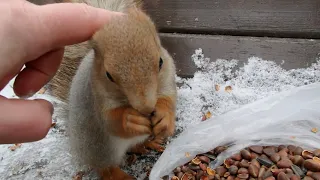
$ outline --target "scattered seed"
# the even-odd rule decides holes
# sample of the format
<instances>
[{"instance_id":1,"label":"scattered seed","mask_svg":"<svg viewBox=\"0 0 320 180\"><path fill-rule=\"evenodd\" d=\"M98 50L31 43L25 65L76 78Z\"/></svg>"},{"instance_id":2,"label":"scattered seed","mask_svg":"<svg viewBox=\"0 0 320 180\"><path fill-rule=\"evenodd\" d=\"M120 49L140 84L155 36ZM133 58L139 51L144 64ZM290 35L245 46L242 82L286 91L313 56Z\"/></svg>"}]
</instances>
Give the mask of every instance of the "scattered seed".
<instances>
[{"instance_id":1,"label":"scattered seed","mask_svg":"<svg viewBox=\"0 0 320 180\"><path fill-rule=\"evenodd\" d=\"M277 175L281 172L285 172L285 169L279 169L273 168L275 169L271 169L272 174L273 172L273 176L276 176L274 177L279 176Z\"/></svg>"},{"instance_id":2,"label":"scattered seed","mask_svg":"<svg viewBox=\"0 0 320 180\"><path fill-rule=\"evenodd\" d=\"M225 89L226 92L230 93L232 91L232 87L230 86L226 86Z\"/></svg>"},{"instance_id":3,"label":"scattered seed","mask_svg":"<svg viewBox=\"0 0 320 180\"><path fill-rule=\"evenodd\" d=\"M212 160L215 160L216 158L216 156L206 153L204 154L202 154Z\"/></svg>"},{"instance_id":4,"label":"scattered seed","mask_svg":"<svg viewBox=\"0 0 320 180\"><path fill-rule=\"evenodd\" d=\"M292 175L294 176L291 176L290 180L300 180L302 179L298 176L296 175Z\"/></svg>"},{"instance_id":5,"label":"scattered seed","mask_svg":"<svg viewBox=\"0 0 320 180\"><path fill-rule=\"evenodd\" d=\"M297 147L294 151L294 155L302 155L303 149L301 147Z\"/></svg>"},{"instance_id":6,"label":"scattered seed","mask_svg":"<svg viewBox=\"0 0 320 180\"><path fill-rule=\"evenodd\" d=\"M82 178L85 174L85 172L84 171L80 171L76 173L72 178L72 180L82 180Z\"/></svg>"},{"instance_id":7,"label":"scattered seed","mask_svg":"<svg viewBox=\"0 0 320 180\"><path fill-rule=\"evenodd\" d=\"M201 169L199 165L191 164L190 163L188 167L192 170L196 171Z\"/></svg>"},{"instance_id":8,"label":"scattered seed","mask_svg":"<svg viewBox=\"0 0 320 180\"><path fill-rule=\"evenodd\" d=\"M252 164L250 166L249 164L248 171L249 173L252 177L257 178L258 177L259 169L258 167Z\"/></svg>"},{"instance_id":9,"label":"scattered seed","mask_svg":"<svg viewBox=\"0 0 320 180\"><path fill-rule=\"evenodd\" d=\"M241 179L248 179L249 178L249 174L238 174L237 177Z\"/></svg>"},{"instance_id":10,"label":"scattered seed","mask_svg":"<svg viewBox=\"0 0 320 180\"><path fill-rule=\"evenodd\" d=\"M228 173L227 171L224 175L225 178L229 177L230 175L229 171Z\"/></svg>"},{"instance_id":11,"label":"scattered seed","mask_svg":"<svg viewBox=\"0 0 320 180\"><path fill-rule=\"evenodd\" d=\"M263 150L263 147L261 146L250 146L249 149L254 152L258 154L262 154Z\"/></svg>"},{"instance_id":12,"label":"scattered seed","mask_svg":"<svg viewBox=\"0 0 320 180\"><path fill-rule=\"evenodd\" d=\"M293 153L296 148L296 146L292 145L288 145L287 147L289 151L289 152Z\"/></svg>"},{"instance_id":13,"label":"scattered seed","mask_svg":"<svg viewBox=\"0 0 320 180\"><path fill-rule=\"evenodd\" d=\"M248 174L249 172L248 173L248 169L244 168L241 168L238 170L238 174Z\"/></svg>"},{"instance_id":14,"label":"scattered seed","mask_svg":"<svg viewBox=\"0 0 320 180\"><path fill-rule=\"evenodd\" d=\"M320 158L316 157L313 157L312 159L317 162L320 163Z\"/></svg>"},{"instance_id":15,"label":"scattered seed","mask_svg":"<svg viewBox=\"0 0 320 180\"><path fill-rule=\"evenodd\" d=\"M51 125L51 128L55 127L56 123L57 122L53 122Z\"/></svg>"},{"instance_id":16,"label":"scattered seed","mask_svg":"<svg viewBox=\"0 0 320 180\"><path fill-rule=\"evenodd\" d=\"M215 154L219 154L227 149L227 147L223 146L219 146L214 149Z\"/></svg>"},{"instance_id":17,"label":"scattered seed","mask_svg":"<svg viewBox=\"0 0 320 180\"><path fill-rule=\"evenodd\" d=\"M190 157L190 153L188 152L186 152L185 155L186 157Z\"/></svg>"},{"instance_id":18,"label":"scattered seed","mask_svg":"<svg viewBox=\"0 0 320 180\"><path fill-rule=\"evenodd\" d=\"M268 148L264 148L263 151L266 155L270 157L271 156L276 153L274 148L272 147L266 147Z\"/></svg>"},{"instance_id":19,"label":"scattered seed","mask_svg":"<svg viewBox=\"0 0 320 180\"><path fill-rule=\"evenodd\" d=\"M310 176L314 179L316 180L320 180L320 172L313 172Z\"/></svg>"},{"instance_id":20,"label":"scattered seed","mask_svg":"<svg viewBox=\"0 0 320 180\"><path fill-rule=\"evenodd\" d=\"M231 159L232 159L236 161L241 161L242 159L241 154L239 153L237 153L233 155L232 154Z\"/></svg>"},{"instance_id":21,"label":"scattered seed","mask_svg":"<svg viewBox=\"0 0 320 180\"><path fill-rule=\"evenodd\" d=\"M272 176L270 176L264 179L265 180L274 180L276 179Z\"/></svg>"},{"instance_id":22,"label":"scattered seed","mask_svg":"<svg viewBox=\"0 0 320 180\"><path fill-rule=\"evenodd\" d=\"M281 157L278 153L275 153L271 155L270 160L274 162L274 163L278 163L276 162L280 161Z\"/></svg>"},{"instance_id":23,"label":"scattered seed","mask_svg":"<svg viewBox=\"0 0 320 180\"><path fill-rule=\"evenodd\" d=\"M251 158L253 159L255 159L260 156L256 153L252 152L251 153Z\"/></svg>"},{"instance_id":24,"label":"scattered seed","mask_svg":"<svg viewBox=\"0 0 320 180\"><path fill-rule=\"evenodd\" d=\"M280 160L277 164L278 167L281 168L290 168L293 163L288 159L282 159L284 160Z\"/></svg>"},{"instance_id":25,"label":"scattered seed","mask_svg":"<svg viewBox=\"0 0 320 180\"><path fill-rule=\"evenodd\" d=\"M179 179L177 180L180 180L184 174L183 172L179 172L177 175L177 176Z\"/></svg>"},{"instance_id":26,"label":"scattered seed","mask_svg":"<svg viewBox=\"0 0 320 180\"><path fill-rule=\"evenodd\" d=\"M272 172L269 168L267 171L266 170L262 177L265 179L271 176L272 178L273 174Z\"/></svg>"},{"instance_id":27,"label":"scattered seed","mask_svg":"<svg viewBox=\"0 0 320 180\"><path fill-rule=\"evenodd\" d=\"M318 128L312 128L311 130L313 133L317 133L318 132Z\"/></svg>"},{"instance_id":28,"label":"scattered seed","mask_svg":"<svg viewBox=\"0 0 320 180\"><path fill-rule=\"evenodd\" d=\"M206 171L207 167L207 165L203 163L199 164L199 166L202 171Z\"/></svg>"},{"instance_id":29,"label":"scattered seed","mask_svg":"<svg viewBox=\"0 0 320 180\"><path fill-rule=\"evenodd\" d=\"M227 173L227 169L226 168L222 166L218 166L216 169L216 173L221 177L225 174L226 171Z\"/></svg>"},{"instance_id":30,"label":"scattered seed","mask_svg":"<svg viewBox=\"0 0 320 180\"><path fill-rule=\"evenodd\" d=\"M218 91L220 90L220 86L219 85L215 85L215 90Z\"/></svg>"},{"instance_id":31,"label":"scattered seed","mask_svg":"<svg viewBox=\"0 0 320 180\"><path fill-rule=\"evenodd\" d=\"M318 157L320 158L320 149L318 149L314 151L313 154Z\"/></svg>"},{"instance_id":32,"label":"scattered seed","mask_svg":"<svg viewBox=\"0 0 320 180\"><path fill-rule=\"evenodd\" d=\"M226 168L230 168L230 166L234 164L234 160L230 159L232 158L228 158L224 160L224 166L225 164Z\"/></svg>"},{"instance_id":33,"label":"scattered seed","mask_svg":"<svg viewBox=\"0 0 320 180\"><path fill-rule=\"evenodd\" d=\"M15 151L16 149L21 147L22 144L20 143L16 144L14 144L14 145L9 147L9 148L11 151Z\"/></svg>"},{"instance_id":34,"label":"scattered seed","mask_svg":"<svg viewBox=\"0 0 320 180\"><path fill-rule=\"evenodd\" d=\"M169 175L165 175L167 176L163 176L162 179L163 180L169 180Z\"/></svg>"},{"instance_id":35,"label":"scattered seed","mask_svg":"<svg viewBox=\"0 0 320 180\"><path fill-rule=\"evenodd\" d=\"M312 159L314 155L313 152L307 150L303 150L305 151L302 151L302 157L306 159Z\"/></svg>"},{"instance_id":36,"label":"scattered seed","mask_svg":"<svg viewBox=\"0 0 320 180\"><path fill-rule=\"evenodd\" d=\"M277 180L290 180L290 179L284 172L280 172L277 176Z\"/></svg>"},{"instance_id":37,"label":"scattered seed","mask_svg":"<svg viewBox=\"0 0 320 180\"><path fill-rule=\"evenodd\" d=\"M295 174L300 177L303 178L305 173L303 172L299 166L293 164L291 167L292 171L293 169L294 174Z\"/></svg>"},{"instance_id":38,"label":"scattered seed","mask_svg":"<svg viewBox=\"0 0 320 180\"><path fill-rule=\"evenodd\" d=\"M173 171L178 180L216 180L261 180L299 180L303 179L310 180L314 179L316 180L320 180L320 149L313 151L305 150L298 146L291 145L287 146L281 145L283 146L253 146L245 148L229 157L225 159L223 163L214 170L207 166L222 152L226 150L228 146L219 146L214 149L202 154L199 154L189 162L183 165L178 167ZM190 156L190 153L186 153L186 156Z\"/></svg>"},{"instance_id":39,"label":"scattered seed","mask_svg":"<svg viewBox=\"0 0 320 180\"><path fill-rule=\"evenodd\" d=\"M202 162L201 161L200 159L196 157L197 158L192 159L191 163L192 162L194 165L198 165Z\"/></svg>"},{"instance_id":40,"label":"scattered seed","mask_svg":"<svg viewBox=\"0 0 320 180\"><path fill-rule=\"evenodd\" d=\"M251 154L248 150L244 149L240 151L241 156L245 159L247 160L251 160Z\"/></svg>"},{"instance_id":41,"label":"scattered seed","mask_svg":"<svg viewBox=\"0 0 320 180\"><path fill-rule=\"evenodd\" d=\"M206 118L207 119L208 119L212 117L212 115L210 111L209 111L205 114Z\"/></svg>"},{"instance_id":42,"label":"scattered seed","mask_svg":"<svg viewBox=\"0 0 320 180\"><path fill-rule=\"evenodd\" d=\"M262 178L264 174L266 169L262 167L262 168L259 169L258 178Z\"/></svg>"},{"instance_id":43,"label":"scattered seed","mask_svg":"<svg viewBox=\"0 0 320 180\"><path fill-rule=\"evenodd\" d=\"M244 159L243 158L239 164L240 167L248 168L249 166L249 162L246 160Z\"/></svg>"},{"instance_id":44,"label":"scattered seed","mask_svg":"<svg viewBox=\"0 0 320 180\"><path fill-rule=\"evenodd\" d=\"M300 166L302 165L304 161L303 157L299 155L297 155L293 156L290 160L294 163L293 164Z\"/></svg>"},{"instance_id":45,"label":"scattered seed","mask_svg":"<svg viewBox=\"0 0 320 180\"><path fill-rule=\"evenodd\" d=\"M191 180L193 175L189 173L185 173L182 177L181 180Z\"/></svg>"},{"instance_id":46,"label":"scattered seed","mask_svg":"<svg viewBox=\"0 0 320 180\"><path fill-rule=\"evenodd\" d=\"M305 161L304 162L303 166L308 170L315 172L319 172L320 170L320 163L312 159L308 159Z\"/></svg>"},{"instance_id":47,"label":"scattered seed","mask_svg":"<svg viewBox=\"0 0 320 180\"><path fill-rule=\"evenodd\" d=\"M278 153L281 157L285 157L289 155L288 154L289 150L287 148L283 148L283 149L278 152Z\"/></svg>"},{"instance_id":48,"label":"scattered seed","mask_svg":"<svg viewBox=\"0 0 320 180\"><path fill-rule=\"evenodd\" d=\"M231 165L229 169L230 174L232 175L236 175L238 171L238 167L235 165Z\"/></svg>"},{"instance_id":49,"label":"scattered seed","mask_svg":"<svg viewBox=\"0 0 320 180\"><path fill-rule=\"evenodd\" d=\"M38 92L38 94L44 94L46 92L46 88L41 88Z\"/></svg>"},{"instance_id":50,"label":"scattered seed","mask_svg":"<svg viewBox=\"0 0 320 180\"><path fill-rule=\"evenodd\" d=\"M306 176L302 179L305 180L315 180L309 176Z\"/></svg>"},{"instance_id":51,"label":"scattered seed","mask_svg":"<svg viewBox=\"0 0 320 180\"><path fill-rule=\"evenodd\" d=\"M177 167L173 172L176 174L180 172L181 172L181 167Z\"/></svg>"},{"instance_id":52,"label":"scattered seed","mask_svg":"<svg viewBox=\"0 0 320 180\"><path fill-rule=\"evenodd\" d=\"M257 160L259 163L267 167L271 167L273 164L273 162L269 160L264 158L258 157Z\"/></svg>"},{"instance_id":53,"label":"scattered seed","mask_svg":"<svg viewBox=\"0 0 320 180\"><path fill-rule=\"evenodd\" d=\"M260 164L256 159L252 159L251 164L257 166L260 170L261 165Z\"/></svg>"},{"instance_id":54,"label":"scattered seed","mask_svg":"<svg viewBox=\"0 0 320 180\"><path fill-rule=\"evenodd\" d=\"M216 173L217 172L209 167L208 166L206 171L208 175L215 175Z\"/></svg>"}]
</instances>

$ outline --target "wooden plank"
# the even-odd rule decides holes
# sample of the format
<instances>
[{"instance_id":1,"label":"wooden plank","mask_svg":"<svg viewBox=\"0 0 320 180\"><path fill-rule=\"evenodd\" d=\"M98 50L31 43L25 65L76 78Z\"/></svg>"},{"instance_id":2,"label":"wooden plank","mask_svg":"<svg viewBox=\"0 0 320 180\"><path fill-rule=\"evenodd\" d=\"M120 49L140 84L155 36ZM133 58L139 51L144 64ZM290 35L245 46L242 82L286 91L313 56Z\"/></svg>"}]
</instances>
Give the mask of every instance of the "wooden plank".
<instances>
[{"instance_id":1,"label":"wooden plank","mask_svg":"<svg viewBox=\"0 0 320 180\"><path fill-rule=\"evenodd\" d=\"M296 39L272 38L259 37L255 38L251 37L225 36L201 35L171 34L167 34L161 33L161 39L164 47L168 49L169 53L174 57L177 68L177 73L181 76L192 76L197 69L194 63L191 59L191 55L195 53L195 49L202 48L204 55L214 61L217 59L228 59L226 60L236 59L240 61L239 65L244 63L242 62L247 62L248 58L254 56L262 58L265 60L272 60L281 65L284 69L288 69L308 67L312 63L316 62L320 52L320 40Z\"/></svg>"},{"instance_id":2,"label":"wooden plank","mask_svg":"<svg viewBox=\"0 0 320 180\"><path fill-rule=\"evenodd\" d=\"M320 38L320 0L169 0L165 1L158 0L154 1L145 1L145 7L147 12L155 21L161 32L203 33L224 35L228 34L237 35L287 37L316 38Z\"/></svg>"}]
</instances>

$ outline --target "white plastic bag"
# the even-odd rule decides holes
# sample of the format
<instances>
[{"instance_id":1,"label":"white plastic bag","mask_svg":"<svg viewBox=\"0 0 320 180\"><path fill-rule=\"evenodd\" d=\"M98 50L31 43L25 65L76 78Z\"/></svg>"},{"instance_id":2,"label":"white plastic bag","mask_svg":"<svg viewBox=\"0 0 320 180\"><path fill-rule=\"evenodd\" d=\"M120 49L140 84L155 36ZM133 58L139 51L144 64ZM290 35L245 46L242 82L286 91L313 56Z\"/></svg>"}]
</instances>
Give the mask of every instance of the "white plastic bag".
<instances>
[{"instance_id":1,"label":"white plastic bag","mask_svg":"<svg viewBox=\"0 0 320 180\"><path fill-rule=\"evenodd\" d=\"M278 145L282 144L286 145L293 144L312 150L320 148L320 135L311 131L312 128L320 128L320 83L314 83L314 84L292 89L244 106L236 110L227 113L218 117L214 117L203 122L194 127L190 128L179 135L179 137L169 144L154 166L149 177L152 180L157 180L166 175L171 174L173 169L193 159L197 154L204 153L218 146L228 144L229 146L227 150L219 155L210 168L213 168L222 163L225 158L251 145ZM186 156L187 152L191 156Z\"/></svg>"}]
</instances>

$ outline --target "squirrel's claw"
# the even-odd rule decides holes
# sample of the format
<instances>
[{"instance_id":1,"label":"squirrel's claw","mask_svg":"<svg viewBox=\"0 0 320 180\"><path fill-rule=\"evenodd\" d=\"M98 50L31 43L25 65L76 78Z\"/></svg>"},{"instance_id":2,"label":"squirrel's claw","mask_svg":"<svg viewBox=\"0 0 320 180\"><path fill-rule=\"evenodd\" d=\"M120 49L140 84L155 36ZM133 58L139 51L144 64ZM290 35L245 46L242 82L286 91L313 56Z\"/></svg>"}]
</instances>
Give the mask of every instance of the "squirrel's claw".
<instances>
[{"instance_id":1,"label":"squirrel's claw","mask_svg":"<svg viewBox=\"0 0 320 180\"><path fill-rule=\"evenodd\" d=\"M144 143L145 147L156 151L159 152L163 152L165 149L166 148L162 146L162 142L163 144L162 140L160 143L158 139L154 139L156 140L148 141Z\"/></svg>"},{"instance_id":2,"label":"squirrel's claw","mask_svg":"<svg viewBox=\"0 0 320 180\"><path fill-rule=\"evenodd\" d=\"M175 128L175 115L171 99L169 98L159 98L157 102L156 107L155 115L151 118L151 122L153 127L153 135L157 137L159 136L160 137L166 138L173 135Z\"/></svg>"},{"instance_id":3,"label":"squirrel's claw","mask_svg":"<svg viewBox=\"0 0 320 180\"><path fill-rule=\"evenodd\" d=\"M101 180L133 180L137 179L133 177L126 173L118 167L108 167L110 168L101 169L98 171L101 177Z\"/></svg>"},{"instance_id":4,"label":"squirrel's claw","mask_svg":"<svg viewBox=\"0 0 320 180\"><path fill-rule=\"evenodd\" d=\"M129 149L128 153L141 154L145 154L149 153L149 150L147 150L144 144L137 144L137 145L133 147L130 149Z\"/></svg>"}]
</instances>

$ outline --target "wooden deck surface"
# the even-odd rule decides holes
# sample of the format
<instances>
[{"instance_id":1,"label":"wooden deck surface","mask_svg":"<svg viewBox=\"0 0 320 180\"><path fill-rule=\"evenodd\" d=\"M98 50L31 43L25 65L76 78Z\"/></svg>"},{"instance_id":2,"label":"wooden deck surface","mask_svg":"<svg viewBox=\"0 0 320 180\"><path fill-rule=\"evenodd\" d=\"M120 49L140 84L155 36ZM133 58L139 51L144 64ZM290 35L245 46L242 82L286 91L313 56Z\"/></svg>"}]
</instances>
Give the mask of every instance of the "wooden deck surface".
<instances>
[{"instance_id":1,"label":"wooden deck surface","mask_svg":"<svg viewBox=\"0 0 320 180\"><path fill-rule=\"evenodd\" d=\"M191 56L197 48L202 48L205 55L213 61L219 58L226 59L236 59L245 63L250 56L257 56L266 60L272 60L280 64L286 69L299 68L306 67L317 60L320 54L320 0L209 0L144 0L146 11L155 22L161 34L162 43L174 57L177 67L177 74L181 76L192 76L197 69L191 60ZM43 0L48 2L54 0Z\"/></svg>"},{"instance_id":2,"label":"wooden deck surface","mask_svg":"<svg viewBox=\"0 0 320 180\"><path fill-rule=\"evenodd\" d=\"M233 35L287 37L320 38L320 0L146 0L145 7L156 23L160 31L172 32L176 31L179 32L216 34Z\"/></svg>"}]
</instances>

